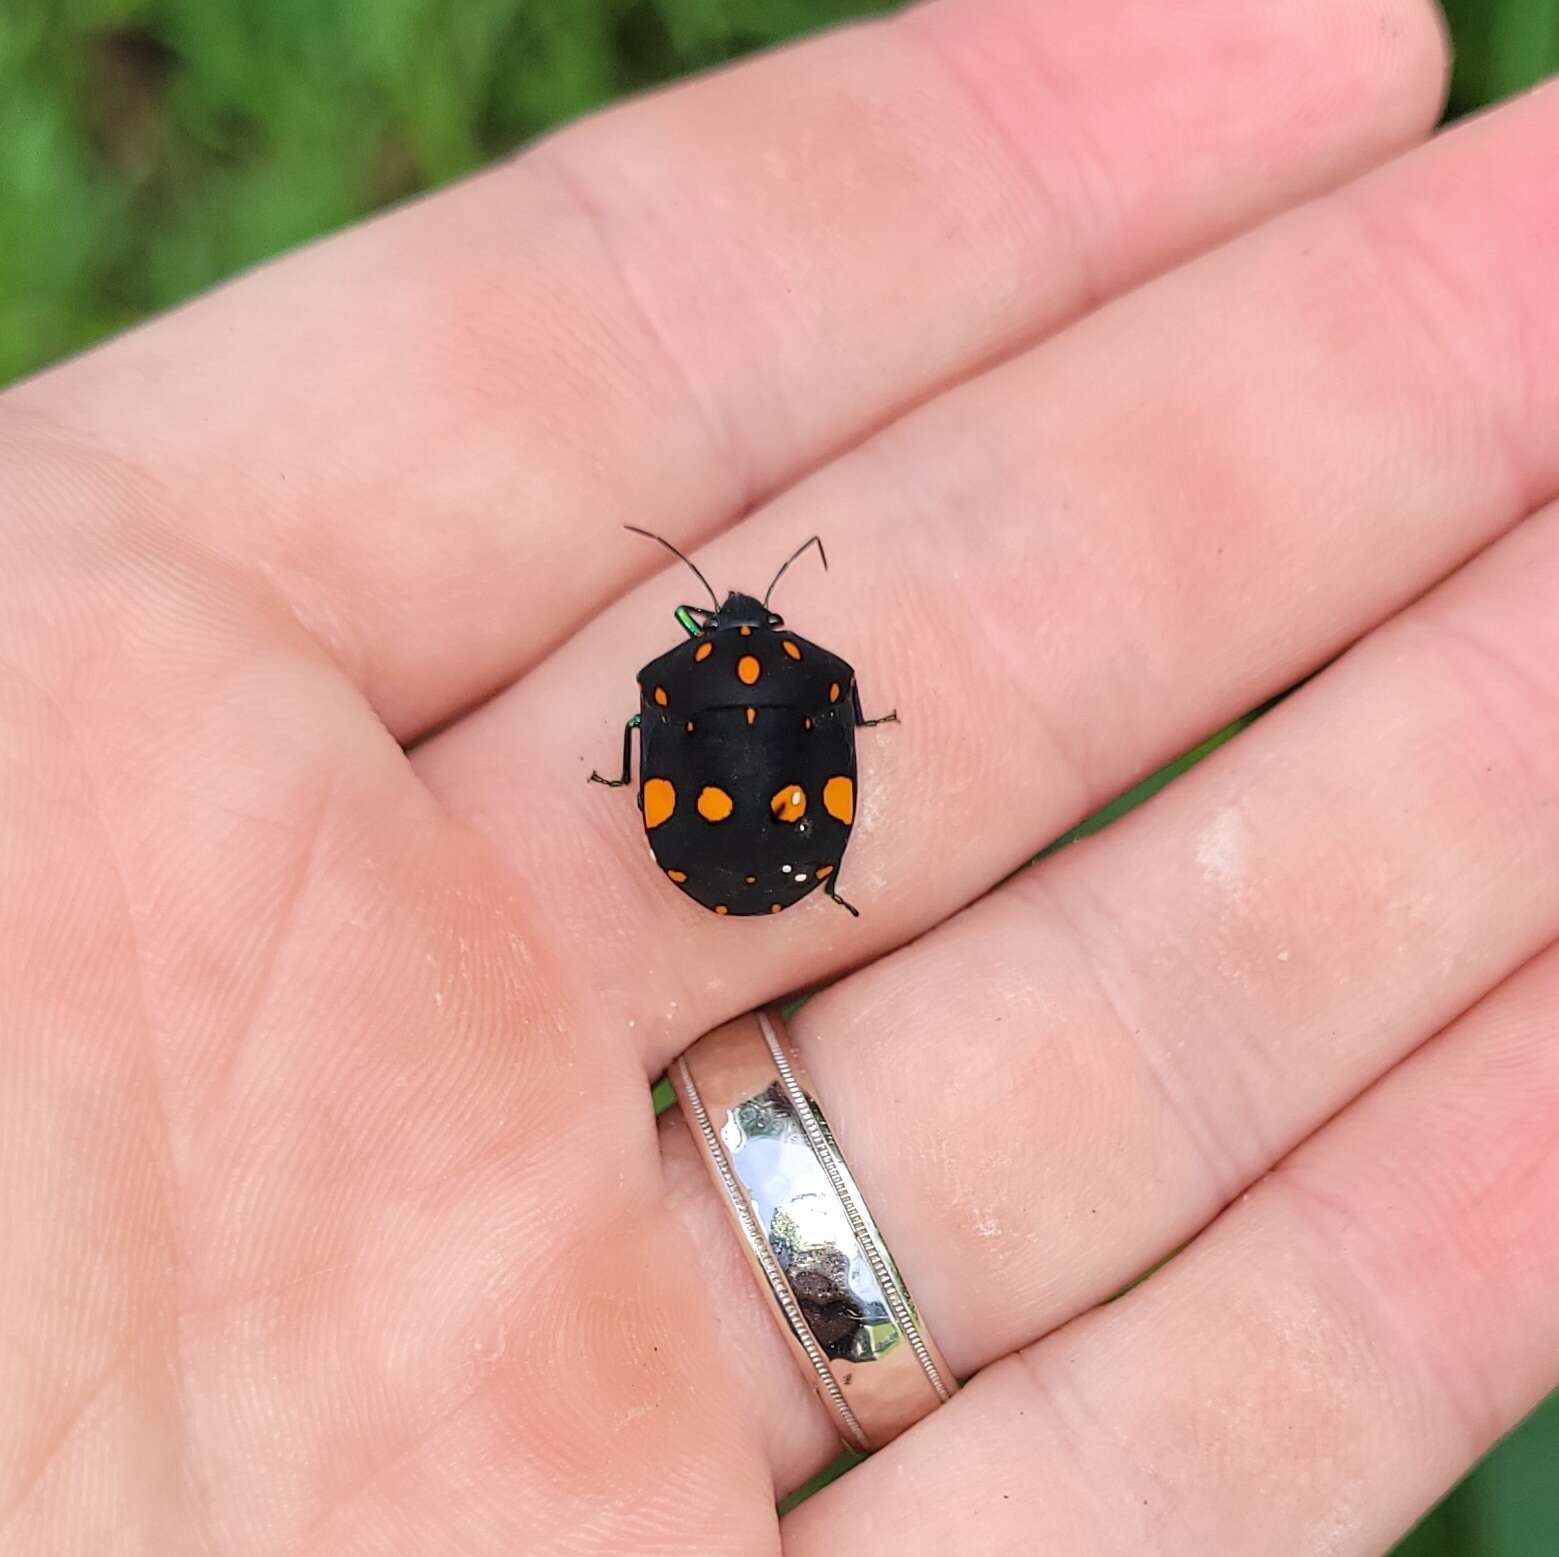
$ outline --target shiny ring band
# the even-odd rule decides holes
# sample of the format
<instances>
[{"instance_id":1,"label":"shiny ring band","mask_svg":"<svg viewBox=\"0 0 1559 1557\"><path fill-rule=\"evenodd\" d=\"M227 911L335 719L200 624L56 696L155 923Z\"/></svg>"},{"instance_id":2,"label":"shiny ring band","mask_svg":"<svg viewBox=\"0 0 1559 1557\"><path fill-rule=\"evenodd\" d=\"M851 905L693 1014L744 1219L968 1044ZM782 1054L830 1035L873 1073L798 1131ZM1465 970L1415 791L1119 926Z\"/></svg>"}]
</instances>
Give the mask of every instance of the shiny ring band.
<instances>
[{"instance_id":1,"label":"shiny ring band","mask_svg":"<svg viewBox=\"0 0 1559 1557\"><path fill-rule=\"evenodd\" d=\"M925 1329L813 1095L813 1088L776 1013L757 1011L704 1035L673 1063L670 1075L684 1115L792 1351L849 1446L864 1452L879 1447L948 1399L958 1386Z\"/></svg>"}]
</instances>

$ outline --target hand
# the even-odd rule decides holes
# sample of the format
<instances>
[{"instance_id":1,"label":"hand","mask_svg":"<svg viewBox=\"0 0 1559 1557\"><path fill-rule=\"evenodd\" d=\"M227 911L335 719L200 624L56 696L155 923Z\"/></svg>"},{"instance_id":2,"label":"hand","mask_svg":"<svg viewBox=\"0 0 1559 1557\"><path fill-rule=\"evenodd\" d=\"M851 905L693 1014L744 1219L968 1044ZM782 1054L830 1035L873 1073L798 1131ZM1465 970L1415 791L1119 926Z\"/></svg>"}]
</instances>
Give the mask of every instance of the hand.
<instances>
[{"instance_id":1,"label":"hand","mask_svg":"<svg viewBox=\"0 0 1559 1557\"><path fill-rule=\"evenodd\" d=\"M1559 1379L1559 870L1559 513L1559 313L1559 95L1544 92L1434 140L1444 46L1424 0L1051 6L946 0L639 101L573 128L492 173L287 260L8 395L0 413L8 536L0 612L4 804L0 1549L7 1553L1378 1552ZM691 547L719 587L752 587L808 534L825 535L833 571L792 569L778 604L798 630L844 654L902 727L862 734L863 815L842 873L859 922L817 895L776 920L716 919L683 900L652 868L631 798L584 782L613 756L638 666L672 642L684 582L625 520ZM846 972L793 1025L865 1194L965 1392L779 1524L773 1505L834 1455L830 1425L780 1346L675 1114L654 1124L648 1084L698 1034L757 1003ZM1149 806L966 906L1113 793L1338 655L1311 683ZM1184 1243L1190 1246L1115 1304L1102 1303Z\"/></svg>"}]
</instances>

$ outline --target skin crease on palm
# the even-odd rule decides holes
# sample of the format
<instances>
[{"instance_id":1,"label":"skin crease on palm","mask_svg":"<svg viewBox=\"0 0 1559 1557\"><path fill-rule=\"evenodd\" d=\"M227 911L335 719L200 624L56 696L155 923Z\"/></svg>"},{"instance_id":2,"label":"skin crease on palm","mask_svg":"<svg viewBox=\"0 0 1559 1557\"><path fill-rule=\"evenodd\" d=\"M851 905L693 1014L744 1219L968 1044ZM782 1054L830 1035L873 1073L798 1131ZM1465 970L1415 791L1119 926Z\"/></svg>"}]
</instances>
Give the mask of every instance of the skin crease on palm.
<instances>
[{"instance_id":1,"label":"skin crease on palm","mask_svg":"<svg viewBox=\"0 0 1559 1557\"><path fill-rule=\"evenodd\" d=\"M940 1L615 108L485 175L267 268L0 399L6 565L0 599L0 1230L0 1553L1378 1553L1559 1379L1559 681L1559 308L1559 95L1545 90L1431 140L1446 72L1439 19L1422 0ZM833 571L791 570L777 605L905 722L862 735L863 808L842 877L860 922L817 897L774 921L715 920L651 868L631 801L583 782L613 755L638 666L672 641L686 580L621 522L667 534L722 587L753 587L807 534L825 535ZM965 1391L782 1522L774 1503L832 1457L829 1422L782 1351L677 1119L653 1120L647 1085L701 1031L764 1000L824 983L793 1026L859 1180ZM1043 844L1141 774L1318 668L1305 688L1124 823L997 886Z\"/></svg>"}]
</instances>

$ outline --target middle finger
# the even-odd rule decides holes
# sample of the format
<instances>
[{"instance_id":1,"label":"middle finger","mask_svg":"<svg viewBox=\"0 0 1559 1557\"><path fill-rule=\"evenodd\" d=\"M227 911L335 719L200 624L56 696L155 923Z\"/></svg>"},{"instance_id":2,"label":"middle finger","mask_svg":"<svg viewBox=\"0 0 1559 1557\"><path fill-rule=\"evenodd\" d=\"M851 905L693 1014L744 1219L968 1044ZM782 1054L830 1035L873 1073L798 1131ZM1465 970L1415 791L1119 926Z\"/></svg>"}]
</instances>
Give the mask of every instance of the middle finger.
<instances>
[{"instance_id":1,"label":"middle finger","mask_svg":"<svg viewBox=\"0 0 1559 1557\"><path fill-rule=\"evenodd\" d=\"M1549 162L1559 130L1559 93L1549 90L1491 116L1128 297L1062 336L931 404L754 518L700 560L720 583L749 586L814 529L828 536L834 573L791 571L779 604L799 630L856 663L871 712L898 704L906 724L862 733L862 824L840 876L866 917L852 922L818 894L774 923L718 919L681 898L649 862L633 801L583 782L614 754L639 664L661 648L679 583L665 577L627 599L514 689L415 754L422 776L519 870L572 964L653 1071L698 1033L769 996L907 939L982 891L1106 796L1324 660L1559 490L1559 353L1541 348L1559 239ZM976 517L961 533L948 515Z\"/></svg>"}]
</instances>

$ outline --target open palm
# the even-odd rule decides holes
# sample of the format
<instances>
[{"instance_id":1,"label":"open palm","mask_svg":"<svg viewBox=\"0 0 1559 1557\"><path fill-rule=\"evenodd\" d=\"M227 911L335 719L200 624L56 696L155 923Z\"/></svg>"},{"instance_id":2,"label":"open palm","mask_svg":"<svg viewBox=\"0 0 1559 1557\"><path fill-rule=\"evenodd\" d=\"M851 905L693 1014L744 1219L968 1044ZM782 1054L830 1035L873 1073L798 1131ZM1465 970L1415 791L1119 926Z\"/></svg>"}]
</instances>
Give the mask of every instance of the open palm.
<instances>
[{"instance_id":1,"label":"open palm","mask_svg":"<svg viewBox=\"0 0 1559 1557\"><path fill-rule=\"evenodd\" d=\"M6 566L0 581L0 981L0 1550L10 1553L1377 1552L1556 1381L1559 1348L1559 815L1559 417L1559 95L1544 92L1427 144L1445 68L1437 21L1422 0L1115 0L1100 6L945 0L606 113L485 176L267 269L0 401ZM613 762L637 667L671 644L684 583L623 521L668 535L723 588L754 589L813 532L833 564L786 575L783 612L905 718L862 744L860 814L841 884L858 922L817 893L772 921L705 914L652 866L632 801L584 781ZM836 1441L765 1316L678 1119L653 1119L648 1084L698 1034L759 1002L851 971L803 1008L794 1030L858 1178L965 1392L781 1523L774 1502L829 1461ZM1112 793L1323 664L1317 679L1152 804L971 903Z\"/></svg>"}]
</instances>

